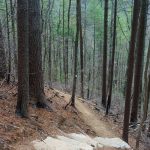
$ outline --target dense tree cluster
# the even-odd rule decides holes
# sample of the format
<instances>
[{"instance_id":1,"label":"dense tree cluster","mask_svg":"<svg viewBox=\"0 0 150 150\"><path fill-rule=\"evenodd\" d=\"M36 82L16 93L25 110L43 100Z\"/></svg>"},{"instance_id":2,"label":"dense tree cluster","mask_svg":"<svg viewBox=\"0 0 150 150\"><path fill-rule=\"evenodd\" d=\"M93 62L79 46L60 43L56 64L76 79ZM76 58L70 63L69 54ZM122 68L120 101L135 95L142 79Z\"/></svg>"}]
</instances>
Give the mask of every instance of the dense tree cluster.
<instances>
[{"instance_id":1,"label":"dense tree cluster","mask_svg":"<svg viewBox=\"0 0 150 150\"><path fill-rule=\"evenodd\" d=\"M97 100L98 106L102 104L106 111L106 115L109 115L111 106L119 103L120 111L124 108L123 139L128 143L128 133L130 123L136 125L140 120L139 116L141 116L141 120L138 138L140 138L140 134L144 124L148 117L149 110L148 106L149 102L150 84L150 66L149 61L150 57L149 34L149 0L104 0L51 0L0 0L0 79L6 80L9 85L13 77L18 84L18 99L16 109L16 113L24 117L28 117L28 107L29 101L33 101L37 107L49 109L51 107L47 105L44 90L44 83L48 84L50 88L60 86L65 90L72 93L70 101L68 105L75 107L75 96L79 95L83 98L88 100L93 99ZM142 103L144 107L142 110Z\"/></svg>"}]
</instances>

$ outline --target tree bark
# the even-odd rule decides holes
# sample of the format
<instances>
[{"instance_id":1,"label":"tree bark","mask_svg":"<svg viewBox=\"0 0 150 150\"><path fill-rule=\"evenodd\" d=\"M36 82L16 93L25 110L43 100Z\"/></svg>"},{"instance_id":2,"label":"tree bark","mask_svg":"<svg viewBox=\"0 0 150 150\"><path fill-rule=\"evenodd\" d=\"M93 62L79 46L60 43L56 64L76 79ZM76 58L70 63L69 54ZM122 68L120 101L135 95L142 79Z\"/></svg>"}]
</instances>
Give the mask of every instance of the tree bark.
<instances>
[{"instance_id":1,"label":"tree bark","mask_svg":"<svg viewBox=\"0 0 150 150\"><path fill-rule=\"evenodd\" d=\"M114 68L114 64L115 56L116 40L116 24L117 10L117 0L115 0L114 13L114 18L113 33L113 38L112 53L111 67L110 70L111 68L110 75L110 84L108 98L106 111L106 115L108 115L108 112L110 108L112 99L112 89L113 87L112 88L113 84Z\"/></svg>"},{"instance_id":2,"label":"tree bark","mask_svg":"<svg viewBox=\"0 0 150 150\"><path fill-rule=\"evenodd\" d=\"M68 36L66 40L66 46L67 52L66 56L67 54L66 60L66 64L67 62L66 66L67 78L67 82L69 79L69 67L68 62L69 64L69 57L68 59L69 55L69 44L70 30L70 16L71 8L72 0L69 0L68 14Z\"/></svg>"},{"instance_id":3,"label":"tree bark","mask_svg":"<svg viewBox=\"0 0 150 150\"><path fill-rule=\"evenodd\" d=\"M51 62L52 58L52 53L51 55L52 47L52 34L51 36L52 32L52 29L50 21L50 17L49 19L49 51L48 64L49 67L48 70L49 83L49 87L52 87L52 60ZM49 13L49 15L50 15L50 14Z\"/></svg>"},{"instance_id":4,"label":"tree bark","mask_svg":"<svg viewBox=\"0 0 150 150\"><path fill-rule=\"evenodd\" d=\"M17 20L18 38L18 75L18 96L16 109L16 113L22 117L26 117L28 116L28 112L27 108L29 100L29 61L28 40L28 1L26 0L18 0L17 3Z\"/></svg>"},{"instance_id":5,"label":"tree bark","mask_svg":"<svg viewBox=\"0 0 150 150\"><path fill-rule=\"evenodd\" d=\"M65 46L65 0L63 0L63 24L62 22L63 28L63 66L64 74L65 86L65 90L67 87L67 57L69 56L66 56L67 52L67 50Z\"/></svg>"},{"instance_id":6,"label":"tree bark","mask_svg":"<svg viewBox=\"0 0 150 150\"><path fill-rule=\"evenodd\" d=\"M41 32L41 16L40 11L41 13L40 6L40 0L29 0L29 69L30 73L29 78L30 94L31 98L33 98L37 105L37 107L45 108L46 106L45 102L44 83L43 77L42 62L42 51Z\"/></svg>"},{"instance_id":7,"label":"tree bark","mask_svg":"<svg viewBox=\"0 0 150 150\"><path fill-rule=\"evenodd\" d=\"M8 9L8 4L6 0L5 1L6 10L6 14L7 28L7 33L8 47L8 65L7 78L7 84L11 83L10 82L11 70L11 53L10 40L10 35L9 22L9 16L8 12L9 14Z\"/></svg>"},{"instance_id":8,"label":"tree bark","mask_svg":"<svg viewBox=\"0 0 150 150\"><path fill-rule=\"evenodd\" d=\"M107 36L108 30L108 0L105 0L105 4L104 15L104 38L103 53L103 73L102 88L102 104L105 108L106 106L106 100L107 94L106 94L107 92L107 88L106 90L107 86L106 87L107 83L107 76L106 78L107 74L107 49L108 35Z\"/></svg>"},{"instance_id":9,"label":"tree bark","mask_svg":"<svg viewBox=\"0 0 150 150\"><path fill-rule=\"evenodd\" d=\"M80 10L81 5L80 0L76 0L77 3L76 8L76 35L75 44L74 59L74 71L73 84L72 93L71 102L71 106L75 107L75 99L76 89L77 75L77 69L78 55L78 44L80 29L80 23L79 25L80 19L80 15L81 11L80 13L81 8Z\"/></svg>"},{"instance_id":10,"label":"tree bark","mask_svg":"<svg viewBox=\"0 0 150 150\"><path fill-rule=\"evenodd\" d=\"M127 142L128 142L128 134L129 126L130 110L131 95L132 85L133 76L134 64L134 58L135 46L137 31L138 22L140 5L140 0L134 0L134 8L133 12L132 27L131 36L129 52L128 60L127 77L127 84L126 88L125 105L124 118L123 131L123 140Z\"/></svg>"},{"instance_id":11,"label":"tree bark","mask_svg":"<svg viewBox=\"0 0 150 150\"><path fill-rule=\"evenodd\" d=\"M84 98L84 59L83 44L83 39L82 28L82 24L81 20L82 22L81 11L81 1L80 3L80 7L79 5L80 12L79 16L80 20L79 24L80 28L80 59L81 73L80 82L81 80L81 89L80 87L81 93L81 97Z\"/></svg>"},{"instance_id":12,"label":"tree bark","mask_svg":"<svg viewBox=\"0 0 150 150\"><path fill-rule=\"evenodd\" d=\"M1 79L5 78L7 70L6 65L6 59L4 45L3 37L2 30L1 19L0 22L0 79Z\"/></svg>"},{"instance_id":13,"label":"tree bark","mask_svg":"<svg viewBox=\"0 0 150 150\"><path fill-rule=\"evenodd\" d=\"M14 1L10 0L10 4L11 18L12 33L13 43L13 50L14 56L15 70L15 74L17 78L17 66L18 62L17 53L17 48L16 39L15 24L15 9L13 5L13 2Z\"/></svg>"},{"instance_id":14,"label":"tree bark","mask_svg":"<svg viewBox=\"0 0 150 150\"><path fill-rule=\"evenodd\" d=\"M143 7L141 11L139 23L139 27L137 41L137 53L135 66L134 81L133 98L132 106L131 117L131 122L136 123L138 119L138 106L141 93L142 85L143 66L144 56L145 41L146 27L147 21L147 17L145 16L147 16L146 12L147 14L147 9L146 7L148 6L141 6ZM144 5L143 3L145 2L142 2L142 5Z\"/></svg>"},{"instance_id":15,"label":"tree bark","mask_svg":"<svg viewBox=\"0 0 150 150\"><path fill-rule=\"evenodd\" d=\"M150 40L149 42L149 48L148 50L146 63L144 75L144 101L143 110L143 114L140 124L137 137L136 140L136 148L137 150L139 149L139 145L141 136L141 133L143 129L145 123L144 122L146 121L148 112L149 99L149 95L150 81L150 73L148 76L149 63L150 59L149 61L150 55ZM142 9L141 14L142 12L144 16L144 13L146 17L147 13L147 10L148 2L149 1L145 0L142 3ZM142 13L141 16L142 18Z\"/></svg>"}]
</instances>

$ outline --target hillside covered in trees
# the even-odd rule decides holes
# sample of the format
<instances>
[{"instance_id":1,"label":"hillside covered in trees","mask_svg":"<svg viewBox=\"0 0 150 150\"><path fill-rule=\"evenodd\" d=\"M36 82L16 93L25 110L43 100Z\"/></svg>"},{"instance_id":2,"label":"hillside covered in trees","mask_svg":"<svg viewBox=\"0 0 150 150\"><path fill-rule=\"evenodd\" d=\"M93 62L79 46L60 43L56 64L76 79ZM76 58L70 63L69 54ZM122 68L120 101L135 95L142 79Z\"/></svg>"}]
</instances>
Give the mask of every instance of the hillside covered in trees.
<instances>
[{"instance_id":1,"label":"hillside covered in trees","mask_svg":"<svg viewBox=\"0 0 150 150\"><path fill-rule=\"evenodd\" d=\"M150 150L150 107L149 103L150 95L150 0L0 0L0 119L0 149L33 149L28 144L37 139L44 141L48 136L64 135L72 133L80 133L85 134L92 138L97 136L104 137L118 137L127 143L136 150ZM26 143L30 147L25 147Z\"/></svg>"}]
</instances>

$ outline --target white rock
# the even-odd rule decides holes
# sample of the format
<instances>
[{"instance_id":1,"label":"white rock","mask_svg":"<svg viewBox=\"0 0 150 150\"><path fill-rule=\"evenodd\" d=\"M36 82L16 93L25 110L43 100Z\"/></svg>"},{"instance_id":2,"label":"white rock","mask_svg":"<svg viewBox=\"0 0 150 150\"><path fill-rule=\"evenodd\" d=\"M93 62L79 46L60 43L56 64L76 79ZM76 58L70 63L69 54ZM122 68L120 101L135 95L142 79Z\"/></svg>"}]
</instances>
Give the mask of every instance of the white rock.
<instances>
[{"instance_id":1,"label":"white rock","mask_svg":"<svg viewBox=\"0 0 150 150\"><path fill-rule=\"evenodd\" d=\"M36 150L82 150L80 149L85 150L93 150L93 148L89 145L82 143L79 142L65 137L59 137L59 139L56 139L49 137L47 138L43 141L36 141L32 142L33 145Z\"/></svg>"},{"instance_id":2,"label":"white rock","mask_svg":"<svg viewBox=\"0 0 150 150\"><path fill-rule=\"evenodd\" d=\"M93 150L93 147L89 145L86 143L84 143L80 141L74 140L76 139L71 139L67 137L61 136L57 136L58 139L64 142L72 145L73 147L74 145L74 149L77 150L82 150L80 149L85 150Z\"/></svg>"},{"instance_id":3,"label":"white rock","mask_svg":"<svg viewBox=\"0 0 150 150\"><path fill-rule=\"evenodd\" d=\"M101 148L104 146L98 143L98 142L94 140L90 137L87 135L73 133L71 134L70 134L67 136L75 140L83 143L87 143L87 144L92 146L93 147L97 148Z\"/></svg>"},{"instance_id":4,"label":"white rock","mask_svg":"<svg viewBox=\"0 0 150 150\"><path fill-rule=\"evenodd\" d=\"M62 150L66 149L67 150L71 150L72 148L72 146L70 145L68 145L62 141L60 141L60 140L49 137L43 141L36 141L32 142L35 149L38 150Z\"/></svg>"},{"instance_id":5,"label":"white rock","mask_svg":"<svg viewBox=\"0 0 150 150\"><path fill-rule=\"evenodd\" d=\"M104 146L116 148L126 149L130 149L131 147L125 142L119 138L107 138L97 137L93 139Z\"/></svg>"},{"instance_id":6,"label":"white rock","mask_svg":"<svg viewBox=\"0 0 150 150\"><path fill-rule=\"evenodd\" d=\"M118 138L101 138L103 137L90 138L88 135L78 134L73 133L66 136L58 136L55 138L49 137L42 141L37 140L32 142L32 144L36 150L94 150L105 147L117 148L124 149L130 149L130 146L126 143L120 139Z\"/></svg>"}]
</instances>

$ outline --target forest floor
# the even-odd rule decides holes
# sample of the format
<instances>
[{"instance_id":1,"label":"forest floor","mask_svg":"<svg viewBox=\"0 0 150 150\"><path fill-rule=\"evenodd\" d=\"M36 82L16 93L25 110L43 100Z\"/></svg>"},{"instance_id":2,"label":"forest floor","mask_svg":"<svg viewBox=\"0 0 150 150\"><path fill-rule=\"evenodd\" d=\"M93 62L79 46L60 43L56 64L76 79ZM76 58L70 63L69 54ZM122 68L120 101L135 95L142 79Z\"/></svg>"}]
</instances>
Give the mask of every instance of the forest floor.
<instances>
[{"instance_id":1,"label":"forest floor","mask_svg":"<svg viewBox=\"0 0 150 150\"><path fill-rule=\"evenodd\" d=\"M108 123L103 121L104 120L100 120L100 117L96 115L99 115L97 114L91 109L89 109L89 104L85 102L80 98L81 99L76 99L76 108L79 113L80 111L80 115L81 117L84 121L98 136L107 137L116 137L118 136L117 133L115 133L113 129ZM66 93L58 91L56 92L58 92L63 96L67 103L70 99L70 95Z\"/></svg>"},{"instance_id":2,"label":"forest floor","mask_svg":"<svg viewBox=\"0 0 150 150\"><path fill-rule=\"evenodd\" d=\"M66 133L81 133L86 134L92 137L98 136L105 137L121 137L122 128L119 123L115 123L114 118L104 116L104 113L95 109L95 105L80 98L76 99L76 109L69 107L65 110L64 108L70 99L70 95L59 90L45 88L45 92L47 97L48 103L53 109L52 113L44 109L39 109L35 108L31 103L29 106L29 111L30 117L27 119L22 119L15 115L15 109L17 98L17 90L16 86L12 85L9 86L4 84L0 89L0 149L14 150L18 149L19 150L25 150L31 149L29 142L37 139L42 140L49 136L63 135ZM135 140L133 137L130 137L130 145L134 147ZM141 150L144 150L142 146Z\"/></svg>"}]
</instances>

